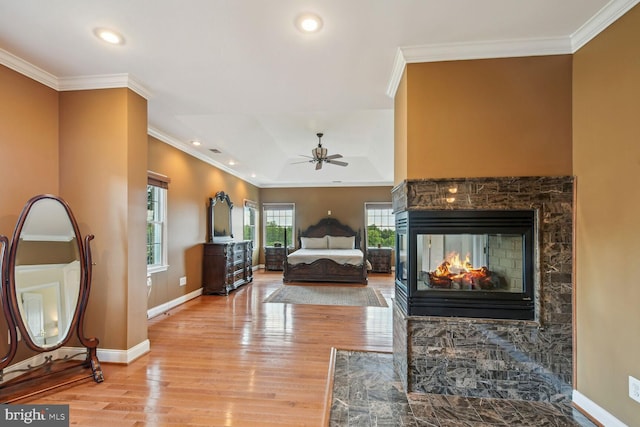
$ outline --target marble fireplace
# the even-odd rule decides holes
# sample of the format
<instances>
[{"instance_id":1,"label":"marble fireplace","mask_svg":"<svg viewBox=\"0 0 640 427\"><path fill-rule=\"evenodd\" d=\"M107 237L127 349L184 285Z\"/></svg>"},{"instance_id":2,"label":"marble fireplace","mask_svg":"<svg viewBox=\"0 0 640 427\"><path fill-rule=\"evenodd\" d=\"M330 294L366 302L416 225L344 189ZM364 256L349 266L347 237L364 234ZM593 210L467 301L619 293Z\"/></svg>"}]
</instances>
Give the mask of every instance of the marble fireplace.
<instances>
[{"instance_id":1,"label":"marble fireplace","mask_svg":"<svg viewBox=\"0 0 640 427\"><path fill-rule=\"evenodd\" d=\"M392 193L398 238L396 252L396 296L394 302L394 364L407 392L418 392L547 401L570 400L572 389L572 294L573 290L572 263L574 177L502 177L420 180L408 180L395 187ZM462 269L450 257L453 252L462 260Z\"/></svg>"}]
</instances>

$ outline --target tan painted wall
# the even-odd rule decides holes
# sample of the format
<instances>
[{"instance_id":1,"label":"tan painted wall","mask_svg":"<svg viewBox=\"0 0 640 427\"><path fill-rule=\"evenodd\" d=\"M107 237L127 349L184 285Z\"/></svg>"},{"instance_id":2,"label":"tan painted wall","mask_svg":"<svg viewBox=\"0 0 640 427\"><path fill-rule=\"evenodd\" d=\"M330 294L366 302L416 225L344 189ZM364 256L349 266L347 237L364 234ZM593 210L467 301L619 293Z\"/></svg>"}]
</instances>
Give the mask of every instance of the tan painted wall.
<instances>
[{"instance_id":1,"label":"tan painted wall","mask_svg":"<svg viewBox=\"0 0 640 427\"><path fill-rule=\"evenodd\" d=\"M118 89L60 92L60 183L61 193L73 210L83 235L95 234L92 249L94 261L92 289L86 316L86 334L99 337L101 348L126 350L146 339L146 266L134 262L145 258L146 224L146 101L126 88Z\"/></svg>"},{"instance_id":2,"label":"tan painted wall","mask_svg":"<svg viewBox=\"0 0 640 427\"><path fill-rule=\"evenodd\" d=\"M146 279L147 271L146 262L141 262L146 256L147 184L147 171L148 137L147 100L128 89L126 99L127 110L128 172L128 211L129 233L127 241L129 258L128 263L127 322L127 349L131 348L147 339L147 294Z\"/></svg>"},{"instance_id":3,"label":"tan painted wall","mask_svg":"<svg viewBox=\"0 0 640 427\"><path fill-rule=\"evenodd\" d=\"M20 213L27 200L36 195L46 193L57 194L59 190L58 169L58 92L0 65L0 158L2 162L0 169L0 212L0 233L10 238Z\"/></svg>"},{"instance_id":4,"label":"tan painted wall","mask_svg":"<svg viewBox=\"0 0 640 427\"><path fill-rule=\"evenodd\" d=\"M328 211L331 210L331 216L356 230L360 230L364 240L365 227L364 202L391 202L391 186L377 186L375 187L329 187L307 188L264 188L260 190L262 203L271 203L280 202L295 203L295 218L296 238L298 229L305 229L309 226L328 216ZM261 249L261 263L264 263L264 255Z\"/></svg>"},{"instance_id":5,"label":"tan painted wall","mask_svg":"<svg viewBox=\"0 0 640 427\"><path fill-rule=\"evenodd\" d=\"M410 64L406 68L407 100L407 179L504 176L537 176L572 175L571 144L571 56L556 56L514 58Z\"/></svg>"},{"instance_id":6,"label":"tan painted wall","mask_svg":"<svg viewBox=\"0 0 640 427\"><path fill-rule=\"evenodd\" d=\"M148 302L149 309L182 296L197 289L202 286L202 245L206 240L206 218L208 199L220 191L226 192L234 204L233 213L233 230L235 239L242 239L243 213L243 206L245 198L260 203L258 188L228 173L199 160L152 137L148 137L148 148L149 170L168 176L171 180L168 192L168 271L152 274L153 287ZM183 276L187 276L187 286L179 287L179 279ZM254 248L254 264L258 264L258 248Z\"/></svg>"},{"instance_id":7,"label":"tan painted wall","mask_svg":"<svg viewBox=\"0 0 640 427\"><path fill-rule=\"evenodd\" d=\"M574 104L573 125L574 137L573 152L577 189L576 310L577 326L576 389L629 426L640 423L640 404L628 398L628 375L640 379L640 296L638 255L640 251L640 120L640 57L638 53L638 41L640 37L640 6L636 6L574 55Z\"/></svg>"},{"instance_id":8,"label":"tan painted wall","mask_svg":"<svg viewBox=\"0 0 640 427\"><path fill-rule=\"evenodd\" d=\"M407 80L405 71L398 87L394 101L394 186L398 185L407 178L407 166L408 162L407 155L407 118L408 114L407 107Z\"/></svg>"}]
</instances>

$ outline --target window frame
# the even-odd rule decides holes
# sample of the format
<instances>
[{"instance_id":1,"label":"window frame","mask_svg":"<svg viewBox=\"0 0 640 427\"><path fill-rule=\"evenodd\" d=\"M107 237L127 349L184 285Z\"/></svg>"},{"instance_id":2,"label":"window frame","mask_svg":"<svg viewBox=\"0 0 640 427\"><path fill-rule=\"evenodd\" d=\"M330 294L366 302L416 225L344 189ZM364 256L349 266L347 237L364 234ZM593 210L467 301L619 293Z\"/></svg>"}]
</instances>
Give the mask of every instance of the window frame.
<instances>
[{"instance_id":1,"label":"window frame","mask_svg":"<svg viewBox=\"0 0 640 427\"><path fill-rule=\"evenodd\" d=\"M284 247L296 248L295 229L295 203L282 202L280 203L263 203L262 208L262 229L264 245L266 247L268 242L267 237L267 227L269 216L266 211L273 210L271 211L280 210L291 210L291 236L287 235L287 240L290 239L291 243L289 247L286 242L282 242Z\"/></svg>"},{"instance_id":2,"label":"window frame","mask_svg":"<svg viewBox=\"0 0 640 427\"><path fill-rule=\"evenodd\" d=\"M378 224L375 222L372 224L382 228L382 227L392 229L394 233L394 237L396 235L395 216L393 210L392 202L365 202L364 205L365 231L365 244L367 248L374 248L378 245L369 245L369 211L372 210L389 209L390 211L388 224ZM395 246L395 241L390 245L384 247L392 248L392 250Z\"/></svg>"},{"instance_id":3,"label":"window frame","mask_svg":"<svg viewBox=\"0 0 640 427\"><path fill-rule=\"evenodd\" d=\"M253 201L245 199L243 203L243 240L252 240L254 248L258 247L258 239L257 226L259 221L259 217L258 204ZM253 232L251 239L247 239L245 234L245 230L247 226L247 212L250 212L252 209L253 213L253 224L249 224Z\"/></svg>"},{"instance_id":4,"label":"window frame","mask_svg":"<svg viewBox=\"0 0 640 427\"><path fill-rule=\"evenodd\" d=\"M168 263L168 186L170 179L163 175L148 171L147 194L147 205L148 203L148 195L151 188L157 192L158 199L157 201L159 218L149 222L149 211L147 208L147 229L150 222L160 226L161 241L160 246L161 253L159 263L147 264L147 275L168 270L169 266ZM147 234L147 239L146 243L148 252L150 243Z\"/></svg>"}]
</instances>

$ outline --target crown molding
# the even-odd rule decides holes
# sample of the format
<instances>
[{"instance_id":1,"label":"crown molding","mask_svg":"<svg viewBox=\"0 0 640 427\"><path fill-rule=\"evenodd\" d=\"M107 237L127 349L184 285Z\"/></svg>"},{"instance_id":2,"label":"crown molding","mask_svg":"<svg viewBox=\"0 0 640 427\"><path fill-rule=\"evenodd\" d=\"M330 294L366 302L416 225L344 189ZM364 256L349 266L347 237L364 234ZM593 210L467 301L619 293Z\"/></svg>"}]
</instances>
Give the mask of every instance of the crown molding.
<instances>
[{"instance_id":1,"label":"crown molding","mask_svg":"<svg viewBox=\"0 0 640 427\"><path fill-rule=\"evenodd\" d=\"M389 97L394 98L400 83L407 62L404 56L402 49L398 48L395 56L392 68L390 80L387 89L386 93Z\"/></svg>"},{"instance_id":2,"label":"crown molding","mask_svg":"<svg viewBox=\"0 0 640 427\"><path fill-rule=\"evenodd\" d=\"M3 49L0 49L0 64L51 88L58 91L84 90L114 88L119 88L126 87L137 93L147 100L151 98L152 94L147 88L130 75L125 73L119 74L88 76L68 77L58 77L26 61Z\"/></svg>"},{"instance_id":3,"label":"crown molding","mask_svg":"<svg viewBox=\"0 0 640 427\"><path fill-rule=\"evenodd\" d=\"M86 90L98 89L119 88L127 87L137 93L144 98L148 100L151 96L151 92L128 73L123 73L119 74L98 75L86 76L68 77L58 78L59 91Z\"/></svg>"},{"instance_id":4,"label":"crown molding","mask_svg":"<svg viewBox=\"0 0 640 427\"><path fill-rule=\"evenodd\" d=\"M5 66L40 83L45 85L53 89L58 90L58 78L55 76L5 50L0 49L0 64Z\"/></svg>"},{"instance_id":5,"label":"crown molding","mask_svg":"<svg viewBox=\"0 0 640 427\"><path fill-rule=\"evenodd\" d=\"M394 62L390 82L387 89L387 95L394 98L406 64L448 61L485 59L568 54L572 53L570 39L566 37L549 38L485 41L458 43L447 43L402 47L398 48Z\"/></svg>"},{"instance_id":6,"label":"crown molding","mask_svg":"<svg viewBox=\"0 0 640 427\"><path fill-rule=\"evenodd\" d=\"M393 187L393 181L382 181L376 182L372 181L354 182L345 183L340 181L341 182L281 182L274 184L265 183L259 186L261 188L313 188L336 187L344 188L347 187L370 187L374 186L379 187Z\"/></svg>"},{"instance_id":7,"label":"crown molding","mask_svg":"<svg viewBox=\"0 0 640 427\"><path fill-rule=\"evenodd\" d=\"M464 43L454 43L401 47L397 50L387 91L387 95L394 98L407 63L414 63L497 58L531 56L570 54L574 53L636 5L640 0L612 0L592 17L575 32L566 37L495 41Z\"/></svg>"},{"instance_id":8,"label":"crown molding","mask_svg":"<svg viewBox=\"0 0 640 427\"><path fill-rule=\"evenodd\" d=\"M147 130L148 134L149 135L173 147L202 161L226 172L242 180L258 187L260 187L260 185L254 181L240 174L234 170L221 163L215 161L192 147L188 144L181 141L163 132L156 128L149 126Z\"/></svg>"},{"instance_id":9,"label":"crown molding","mask_svg":"<svg viewBox=\"0 0 640 427\"><path fill-rule=\"evenodd\" d=\"M596 14L585 23L575 32L571 35L572 53L576 52L623 15L640 2L640 0L613 0L606 5Z\"/></svg>"}]
</instances>

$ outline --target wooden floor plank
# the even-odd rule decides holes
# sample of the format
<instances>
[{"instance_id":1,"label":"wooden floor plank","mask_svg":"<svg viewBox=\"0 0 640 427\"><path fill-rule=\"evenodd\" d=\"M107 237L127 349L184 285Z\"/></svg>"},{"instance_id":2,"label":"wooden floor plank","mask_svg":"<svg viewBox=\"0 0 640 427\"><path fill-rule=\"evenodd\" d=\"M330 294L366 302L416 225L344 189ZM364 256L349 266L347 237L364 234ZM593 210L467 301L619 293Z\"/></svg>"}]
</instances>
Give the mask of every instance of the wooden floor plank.
<instances>
[{"instance_id":1,"label":"wooden floor plank","mask_svg":"<svg viewBox=\"0 0 640 427\"><path fill-rule=\"evenodd\" d=\"M228 296L205 296L199 297L149 321L149 336L151 351L129 365L102 364L106 382L98 384L90 382L31 400L31 403L69 403L71 425L94 426L297 426L320 426L325 415L325 396L332 348L388 352L392 351L392 314L393 280L391 275L374 274L369 277L369 286L380 290L389 307L373 307L294 305L261 302L282 284L281 272L255 272L254 282L235 291Z\"/></svg>"}]
</instances>

